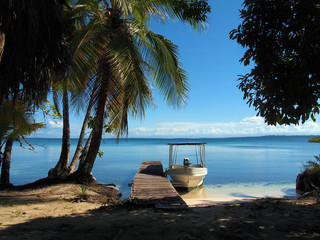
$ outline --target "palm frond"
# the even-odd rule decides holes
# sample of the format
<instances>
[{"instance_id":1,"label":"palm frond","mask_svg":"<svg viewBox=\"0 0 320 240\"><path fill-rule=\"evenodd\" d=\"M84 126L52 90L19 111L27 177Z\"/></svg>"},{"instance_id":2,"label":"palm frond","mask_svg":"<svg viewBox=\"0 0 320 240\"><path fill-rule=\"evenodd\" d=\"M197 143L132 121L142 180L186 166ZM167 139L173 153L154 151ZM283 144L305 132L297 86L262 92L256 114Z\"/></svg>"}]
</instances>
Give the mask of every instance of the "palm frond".
<instances>
[{"instance_id":1,"label":"palm frond","mask_svg":"<svg viewBox=\"0 0 320 240\"><path fill-rule=\"evenodd\" d=\"M46 1L28 0L21 0L19 1L1 1L0 6L0 33L5 34L5 40L4 49L0 64L0 80L1 84L0 89L0 102L3 98L8 99L16 98L21 101L25 100L40 104L47 94L50 88L50 75L54 72L62 77L68 68L70 58L64 36L65 32L64 25L65 21L63 11L64 0L50 0Z\"/></svg>"},{"instance_id":2,"label":"palm frond","mask_svg":"<svg viewBox=\"0 0 320 240\"><path fill-rule=\"evenodd\" d=\"M33 116L33 112L30 107L27 107L17 102L14 105L12 101L3 101L0 107L0 113L1 117L0 122L0 139L1 141L6 138L11 138L15 139L20 136L28 135L40 128L44 127L44 123L35 123Z\"/></svg>"},{"instance_id":3,"label":"palm frond","mask_svg":"<svg viewBox=\"0 0 320 240\"><path fill-rule=\"evenodd\" d=\"M154 80L161 93L169 104L179 107L183 106L187 102L188 91L187 74L181 67L178 57L178 47L169 40L161 35L157 34L140 25L141 31L136 31L139 37L139 47L145 60L145 64L150 78ZM135 25L139 25L137 22Z\"/></svg>"},{"instance_id":4,"label":"palm frond","mask_svg":"<svg viewBox=\"0 0 320 240\"><path fill-rule=\"evenodd\" d=\"M128 0L129 1L121 0L127 2L131 5L132 15L141 23L147 26L152 16L156 19L163 22L174 21L180 21L188 24L197 30L202 30L206 28L207 24L207 15L211 10L208 4L207 0L144 0L146 1Z\"/></svg>"},{"instance_id":5,"label":"palm frond","mask_svg":"<svg viewBox=\"0 0 320 240\"><path fill-rule=\"evenodd\" d=\"M97 32L101 32L102 27L100 22L90 22L89 24L75 34L71 43L70 47L72 51L73 55L72 62L71 71L69 75L70 82L75 83L76 85L84 87L87 82L83 80L88 80L92 74L94 70L96 62L96 59L100 56L101 52L105 47L106 42L108 42L105 35L97 34Z\"/></svg>"},{"instance_id":6,"label":"palm frond","mask_svg":"<svg viewBox=\"0 0 320 240\"><path fill-rule=\"evenodd\" d=\"M149 83L142 65L143 60L136 41L134 41L133 36L129 31L128 27L122 27L113 37L111 41L108 46L107 53L111 58L114 64L121 72L121 77L123 80L123 90L128 99L128 103L130 104L131 114L134 116L138 116L143 117L145 109L150 103L152 99L152 94L149 87Z\"/></svg>"}]
</instances>

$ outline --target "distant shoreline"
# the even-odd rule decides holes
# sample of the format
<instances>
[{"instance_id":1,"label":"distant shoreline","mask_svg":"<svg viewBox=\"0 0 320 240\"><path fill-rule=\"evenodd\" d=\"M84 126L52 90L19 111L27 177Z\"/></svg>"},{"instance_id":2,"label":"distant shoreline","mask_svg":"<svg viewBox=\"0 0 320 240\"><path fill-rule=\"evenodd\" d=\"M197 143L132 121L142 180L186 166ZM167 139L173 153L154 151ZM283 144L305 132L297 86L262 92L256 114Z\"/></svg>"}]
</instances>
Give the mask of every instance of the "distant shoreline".
<instances>
[{"instance_id":1,"label":"distant shoreline","mask_svg":"<svg viewBox=\"0 0 320 240\"><path fill-rule=\"evenodd\" d=\"M227 139L241 139L243 138L248 139L253 138L251 139L258 138L270 138L275 137L279 138L284 137L282 138L299 137L311 137L309 138L320 136L318 135L259 135L255 136L246 136L218 137L130 137L126 138L126 137L119 138L119 140L140 140L138 139L146 140L150 139L151 140L162 140L168 139L172 140L179 139ZM29 137L26 139L54 139L59 140L63 138L46 137ZM116 138L107 137L103 139L106 140L116 140ZM69 139L73 140L77 140L79 138L74 137ZM84 138L87 139L89 138Z\"/></svg>"},{"instance_id":2,"label":"distant shoreline","mask_svg":"<svg viewBox=\"0 0 320 240\"><path fill-rule=\"evenodd\" d=\"M206 154L207 164L209 172L205 179L207 198L214 196L220 191L232 194L242 194L261 197L261 194L256 194L256 187L250 183L261 185L277 183L275 187L267 191L266 195L283 195L287 193L278 192L282 189L294 189L297 175L299 174L304 163L312 159L319 154L319 145L308 143L310 136L302 135L295 136L281 135L267 135L261 136L222 138L151 138L121 138L119 143L113 138L108 138L102 142L100 147L104 154L102 158L98 158L93 169L93 174L100 183L115 183L124 196L129 196L130 192L128 185L132 180L139 166L143 160L161 160L165 169L168 164L168 158L169 148L167 144L171 142L198 141L207 142ZM47 176L48 170L55 166L61 149L62 138L30 138L30 143L36 147L36 153L21 149L17 143L14 147L13 154L13 161L11 177L12 184L17 185L25 184ZM185 153L192 159L196 157L189 153L189 149L179 149L179 157ZM71 154L73 154L78 140L74 138L71 141ZM233 187L238 183L249 185L243 188ZM289 185L293 185L281 187L280 185Z\"/></svg>"}]
</instances>

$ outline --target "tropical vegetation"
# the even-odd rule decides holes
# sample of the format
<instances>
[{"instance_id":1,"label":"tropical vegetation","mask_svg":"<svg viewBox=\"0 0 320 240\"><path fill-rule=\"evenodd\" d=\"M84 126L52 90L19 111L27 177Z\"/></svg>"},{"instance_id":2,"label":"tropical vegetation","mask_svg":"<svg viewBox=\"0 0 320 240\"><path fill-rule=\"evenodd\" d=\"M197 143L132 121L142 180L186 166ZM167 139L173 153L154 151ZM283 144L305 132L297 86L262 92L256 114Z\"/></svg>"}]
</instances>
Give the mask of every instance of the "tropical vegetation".
<instances>
[{"instance_id":1,"label":"tropical vegetation","mask_svg":"<svg viewBox=\"0 0 320 240\"><path fill-rule=\"evenodd\" d=\"M317 196L320 192L320 155L318 156L314 156L315 160L311 160L306 162L303 166L303 171L298 175L297 180L296 186L297 190L304 192L310 192L317 193Z\"/></svg>"},{"instance_id":2,"label":"tropical vegetation","mask_svg":"<svg viewBox=\"0 0 320 240\"><path fill-rule=\"evenodd\" d=\"M47 93L51 88L56 110L60 114L60 98L62 103L63 129L63 137L61 154L56 166L48 172L50 178L67 178L88 182L94 181L91 171L98 153L102 136L104 131L111 132L117 137L127 134L128 126L128 116L143 117L147 106L154 104L152 88L157 87L163 95L166 102L176 107L180 107L186 103L188 92L187 74L180 64L178 47L165 37L153 32L149 28L151 22L157 20L165 22L170 20L186 22L196 29L202 29L206 23L207 13L211 10L206 0L153 0L149 1L115 0L106 1L94 0L67 1L55 1L55 11L51 14L57 14L57 36L53 36L57 49L44 48L54 51L57 55L45 54L49 58L42 61L43 70L35 63L35 69L25 69L17 65L24 75L16 80L20 88L16 89L8 83L5 87L8 91L3 93L0 97L2 102L6 99L20 100L35 108L45 99ZM70 104L86 111L77 149L70 164L70 137L69 108ZM6 28L0 28L1 58L0 67L6 67L9 61L7 54L10 44L17 46L10 37L9 24L22 28L24 21L18 23L6 21L9 17L1 10L1 21L5 22ZM21 1L21 6L14 0L14 4L5 5L6 9L23 16L25 21L34 20L34 30L41 29L48 35L53 29L52 25L47 30L37 17L28 14L36 14L39 8L31 5L21 11L26 1ZM88 125L92 130L83 148L83 144ZM35 61L39 57L33 54L29 62ZM10 78L1 71L0 77L4 79ZM39 83L35 89L29 90L34 83ZM43 7L44 11L39 16L47 12L47 5ZM23 46L32 43L32 39ZM31 46L29 51L36 51ZM30 17L27 20L25 14ZM62 59L63 53L66 57ZM39 75L43 78L37 79ZM61 65L65 67L60 69Z\"/></svg>"},{"instance_id":3,"label":"tropical vegetation","mask_svg":"<svg viewBox=\"0 0 320 240\"><path fill-rule=\"evenodd\" d=\"M254 107L258 114L264 118L269 125L286 124L302 124L309 119L316 120L315 115L319 114L320 80L320 69L318 64L320 57L320 0L290 0L280 1L272 0L268 1L262 0L245 0L240 15L243 21L238 27L230 32L230 38L236 41L247 50L240 61L247 66L252 66L251 71L245 75L240 76L238 88L243 92L243 97L249 105ZM316 157L316 161L309 161L305 167L304 172L297 177L297 189L308 191L315 189L319 191L320 184L319 157Z\"/></svg>"},{"instance_id":4,"label":"tropical vegetation","mask_svg":"<svg viewBox=\"0 0 320 240\"><path fill-rule=\"evenodd\" d=\"M70 60L69 53L64 36L65 30L65 17L64 12L65 0L51 0L45 1L29 0L0 1L0 89L0 105L4 99L18 100L24 103L27 101L32 104L39 105L46 98L51 85L50 76L54 72L60 76L63 76L68 67Z\"/></svg>"},{"instance_id":5,"label":"tropical vegetation","mask_svg":"<svg viewBox=\"0 0 320 240\"><path fill-rule=\"evenodd\" d=\"M308 142L314 142L319 143L320 141L320 137L314 137L310 139L309 138Z\"/></svg>"},{"instance_id":6,"label":"tropical vegetation","mask_svg":"<svg viewBox=\"0 0 320 240\"><path fill-rule=\"evenodd\" d=\"M6 186L10 185L10 176L9 172L11 163L11 156L12 148L14 141L18 141L21 147L24 147L23 141L28 145L28 150L34 150L33 146L28 142L25 136L30 134L40 128L44 127L44 125L35 121L33 111L31 108L21 104L18 102L13 105L13 101L3 101L0 107L0 114L1 118L0 123L0 152L1 174L0 183Z\"/></svg>"},{"instance_id":7,"label":"tropical vegetation","mask_svg":"<svg viewBox=\"0 0 320 240\"><path fill-rule=\"evenodd\" d=\"M320 56L320 2L317 0L291 0L279 1L273 0L269 1L261 0L245 0L243 4L243 9L239 12L243 22L235 29L231 31L230 35L231 39L235 40L247 50L241 59L245 66L251 64L252 68L250 72L239 78L239 88L243 93L243 95L249 105L254 107L258 114L264 118L267 123L272 125L281 124L296 124L303 123L309 119L315 120L315 115L319 113L320 81L320 69L318 63Z\"/></svg>"}]
</instances>

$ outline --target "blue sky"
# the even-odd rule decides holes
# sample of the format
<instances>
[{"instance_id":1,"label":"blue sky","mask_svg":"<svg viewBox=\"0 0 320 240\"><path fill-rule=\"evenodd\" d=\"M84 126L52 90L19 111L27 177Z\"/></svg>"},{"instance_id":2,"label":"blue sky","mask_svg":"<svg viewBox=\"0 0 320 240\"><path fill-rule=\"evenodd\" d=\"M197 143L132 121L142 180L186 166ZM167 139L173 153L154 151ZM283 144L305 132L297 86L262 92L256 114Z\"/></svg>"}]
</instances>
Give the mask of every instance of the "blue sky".
<instances>
[{"instance_id":1,"label":"blue sky","mask_svg":"<svg viewBox=\"0 0 320 240\"><path fill-rule=\"evenodd\" d=\"M239 61L245 50L234 41L229 39L229 32L240 24L239 11L243 0L217 0L209 2L212 8L207 29L202 32L196 32L189 26L179 23L162 24L156 23L152 25L153 31L162 34L179 46L180 52L180 60L184 69L188 72L190 88L189 99L187 105L179 110L167 105L162 96L155 92L156 107L150 107L147 111L144 119L129 119L129 137L167 137L171 138L182 137L198 138L203 137L224 137L268 135L320 135L320 125L311 121L299 126L268 126L261 117L257 117L254 109L249 107L243 99L242 93L237 87L237 75L249 72L250 68L244 66ZM34 136L39 137L62 137L61 122L56 124L47 119L47 127ZM71 115L71 137L78 137L83 115Z\"/></svg>"}]
</instances>

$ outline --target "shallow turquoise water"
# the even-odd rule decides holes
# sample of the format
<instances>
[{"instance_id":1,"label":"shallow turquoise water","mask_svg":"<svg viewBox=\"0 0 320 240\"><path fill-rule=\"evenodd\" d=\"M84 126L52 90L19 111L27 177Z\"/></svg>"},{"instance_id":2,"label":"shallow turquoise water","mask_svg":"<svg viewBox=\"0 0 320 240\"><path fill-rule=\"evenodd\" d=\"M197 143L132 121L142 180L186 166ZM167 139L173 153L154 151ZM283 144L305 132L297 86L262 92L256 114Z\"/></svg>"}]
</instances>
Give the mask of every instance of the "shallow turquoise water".
<instances>
[{"instance_id":1,"label":"shallow turquoise water","mask_svg":"<svg viewBox=\"0 0 320 240\"><path fill-rule=\"evenodd\" d=\"M320 144L307 142L310 136L270 136L266 137L230 138L202 139L131 139L116 141L108 139L101 143L101 149L104 153L103 157L97 159L92 173L100 183L116 183L125 198L129 197L130 191L128 185L132 180L138 168L143 160L161 160L165 169L168 165L169 142L200 141L207 142L206 149L206 155L208 174L204 181L207 197L223 192L231 196L238 196L242 195L252 196L287 195L291 196L295 195L295 181L302 168L303 163L309 160L313 160L315 155L320 155ZM28 183L47 176L48 170L55 166L60 154L61 139L30 139L31 143L43 146L36 146L36 153L20 148L17 144L13 147L11 173L11 182L16 185ZM189 156L191 162L195 161L194 148L190 149L179 149L178 159ZM77 139L73 139L71 143L72 147L71 156L77 143Z\"/></svg>"}]
</instances>

